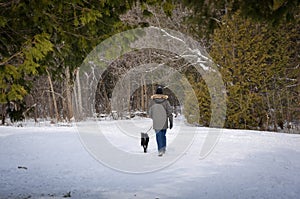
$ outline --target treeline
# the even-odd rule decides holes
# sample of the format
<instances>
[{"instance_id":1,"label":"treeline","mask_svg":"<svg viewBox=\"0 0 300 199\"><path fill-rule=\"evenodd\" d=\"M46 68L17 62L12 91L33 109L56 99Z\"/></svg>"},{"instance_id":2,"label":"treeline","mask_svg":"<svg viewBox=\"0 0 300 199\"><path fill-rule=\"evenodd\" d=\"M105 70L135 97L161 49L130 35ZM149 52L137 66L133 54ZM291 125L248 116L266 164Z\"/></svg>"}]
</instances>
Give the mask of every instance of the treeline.
<instances>
[{"instance_id":1,"label":"treeline","mask_svg":"<svg viewBox=\"0 0 300 199\"><path fill-rule=\"evenodd\" d=\"M134 27L123 23L120 19L120 15L126 13L136 2L135 0L121 1L83 1L79 0L65 1L41 1L37 0L29 1L8 0L0 2L0 82L0 94L1 114L2 124L8 115L12 121L23 119L27 115L37 118L44 117L51 117L54 122L64 119L69 120L73 118L72 105L73 100L72 96L74 81L79 67L88 53L100 42L114 34ZM142 5L148 2L148 1L141 1ZM149 1L151 3L160 3L153 1Z\"/></svg>"},{"instance_id":2,"label":"treeline","mask_svg":"<svg viewBox=\"0 0 300 199\"><path fill-rule=\"evenodd\" d=\"M300 38L299 0L289 0L246 1L238 0L202 0L168 1L152 0L102 1L28 1L10 0L0 2L0 99L2 125L10 118L12 122L26 118L50 118L55 122L63 120L70 121L79 110L74 85L78 78L79 68L85 57L97 44L115 34L132 28L152 26L174 29L192 37L204 46L217 65L226 87L227 97L227 112L224 127L233 128L276 130L280 127L285 128L300 121L300 68L299 64ZM153 49L122 57L114 62L105 74L105 82L99 82L96 109L98 113L110 114L110 95L120 76L136 64L151 62L167 63L187 77L196 93L199 104L190 104L188 100L183 104L187 114L191 110L199 107L200 117L195 121L188 114L186 116L189 122L206 126L210 124L211 110L210 96L204 80L190 65L181 60L175 59L173 55ZM154 89L153 85L146 85L129 97L131 101L126 111L146 111L146 104ZM174 107L178 105L178 101L173 98Z\"/></svg>"},{"instance_id":3,"label":"treeline","mask_svg":"<svg viewBox=\"0 0 300 199\"><path fill-rule=\"evenodd\" d=\"M243 18L240 11L222 16L219 23L219 27L215 29L211 37L213 41L209 50L210 54L218 66L227 90L227 110L225 126L229 128L239 128L268 130L287 129L292 128L292 125L299 125L300 109L299 90L300 77L299 56L299 17L297 18L298 24L288 23L280 23L276 26L272 26L265 22L259 22ZM200 122L203 125L208 125L210 118L210 97L204 81L201 79L193 84L197 91L197 95L200 103L200 109L203 113ZM188 107L193 106L188 104Z\"/></svg>"}]
</instances>

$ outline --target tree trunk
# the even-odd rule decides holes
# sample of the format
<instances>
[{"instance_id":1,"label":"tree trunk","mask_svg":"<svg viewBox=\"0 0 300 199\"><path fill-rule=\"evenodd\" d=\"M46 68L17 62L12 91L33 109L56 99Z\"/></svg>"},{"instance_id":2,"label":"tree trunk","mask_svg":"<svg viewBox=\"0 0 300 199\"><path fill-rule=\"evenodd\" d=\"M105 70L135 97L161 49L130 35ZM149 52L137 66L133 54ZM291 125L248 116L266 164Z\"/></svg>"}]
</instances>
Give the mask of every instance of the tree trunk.
<instances>
[{"instance_id":1,"label":"tree trunk","mask_svg":"<svg viewBox=\"0 0 300 199\"><path fill-rule=\"evenodd\" d=\"M141 101L141 111L144 111L145 104L144 97L144 78L142 74L141 81L141 97L140 95Z\"/></svg>"},{"instance_id":2,"label":"tree trunk","mask_svg":"<svg viewBox=\"0 0 300 199\"><path fill-rule=\"evenodd\" d=\"M146 81L144 81L144 94L145 102L145 106L143 111L148 111L148 95Z\"/></svg>"},{"instance_id":3,"label":"tree trunk","mask_svg":"<svg viewBox=\"0 0 300 199\"><path fill-rule=\"evenodd\" d=\"M55 114L55 118L56 122L59 121L59 115L57 105L56 99L54 91L53 85L49 71L46 69L47 75L48 75L48 79L50 87L50 92L52 96L53 105L54 105Z\"/></svg>"},{"instance_id":4,"label":"tree trunk","mask_svg":"<svg viewBox=\"0 0 300 199\"><path fill-rule=\"evenodd\" d=\"M80 80L79 76L79 72L80 68L79 67L76 71L76 75L77 87L77 99L79 100L75 101L75 102L77 106L78 116L81 120L82 114L82 100Z\"/></svg>"},{"instance_id":5,"label":"tree trunk","mask_svg":"<svg viewBox=\"0 0 300 199\"><path fill-rule=\"evenodd\" d=\"M68 65L65 69L65 73L66 77L65 81L66 97L66 105L67 111L66 109L67 116L67 120L70 121L72 117L73 119L73 114L72 97L72 90L71 85L72 87L70 76L70 71Z\"/></svg>"},{"instance_id":6,"label":"tree trunk","mask_svg":"<svg viewBox=\"0 0 300 199\"><path fill-rule=\"evenodd\" d=\"M1 107L2 105L2 125L6 124L5 123L6 113L6 105L2 104Z\"/></svg>"},{"instance_id":7,"label":"tree trunk","mask_svg":"<svg viewBox=\"0 0 300 199\"><path fill-rule=\"evenodd\" d=\"M46 115L45 110L42 110L43 116L45 118L47 118L47 116L50 116L50 118L54 118L55 117L54 114L53 106L54 106L52 102L52 94L51 92L47 92L46 94L47 96L49 109L49 113L47 114Z\"/></svg>"},{"instance_id":8,"label":"tree trunk","mask_svg":"<svg viewBox=\"0 0 300 199\"><path fill-rule=\"evenodd\" d=\"M128 81L128 97L127 95L128 99L127 98L128 101L128 113L131 114L131 83L132 82Z\"/></svg>"}]
</instances>

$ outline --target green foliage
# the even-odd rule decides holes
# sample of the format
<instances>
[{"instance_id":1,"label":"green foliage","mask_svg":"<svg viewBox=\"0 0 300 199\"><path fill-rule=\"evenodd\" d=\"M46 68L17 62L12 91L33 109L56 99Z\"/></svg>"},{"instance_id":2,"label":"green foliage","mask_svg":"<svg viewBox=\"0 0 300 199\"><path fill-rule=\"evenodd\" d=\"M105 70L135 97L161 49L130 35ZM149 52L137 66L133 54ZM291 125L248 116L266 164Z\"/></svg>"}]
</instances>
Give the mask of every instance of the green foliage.
<instances>
[{"instance_id":1,"label":"green foliage","mask_svg":"<svg viewBox=\"0 0 300 199\"><path fill-rule=\"evenodd\" d=\"M184 3L194 10L194 14L187 20L189 31L194 36L205 40L213 39L211 54L218 64L227 88L228 96L228 111L226 123L227 127L238 128L255 128L271 122L275 123L279 120L291 120L297 117L297 112L300 101L299 97L300 67L296 67L299 62L299 0L269 0L265 1L251 0L185 0ZM30 93L31 79L48 71L58 85L66 79L66 71L70 71L71 81L67 83L72 85L74 71L78 68L90 51L102 41L117 33L133 28L121 22L119 16L124 13L135 4L138 0L89 1L79 0L61 1L57 0L8 1L0 2L0 104L16 101L20 104L26 94ZM210 95L204 81L190 72L187 77L192 82L199 105L195 105L188 100L185 105L186 111L192 114L194 109L200 109L200 118L187 118L192 122L198 122L203 125L209 125L211 113ZM121 53L127 52L128 46L140 33L126 35L126 40L122 40L120 51L110 49L111 43L104 44L104 49L99 49L108 59L115 58ZM174 2L170 0L139 0L144 15L149 16L153 14L147 8L146 4L153 5L158 4L168 16L172 14ZM192 93L187 93L188 98L192 97ZM297 22L289 23L290 19Z\"/></svg>"},{"instance_id":2,"label":"green foliage","mask_svg":"<svg viewBox=\"0 0 300 199\"><path fill-rule=\"evenodd\" d=\"M91 22L96 22L98 18L101 18L102 16L101 12L97 10L83 9L82 14L82 16L80 18L81 25L85 25ZM109 14L108 12L107 14Z\"/></svg>"},{"instance_id":3,"label":"green foliage","mask_svg":"<svg viewBox=\"0 0 300 199\"><path fill-rule=\"evenodd\" d=\"M226 126L232 128L244 128L251 129L259 127L267 129L271 122L266 121L271 117L272 125L276 126L279 120L283 120L283 113L277 109L283 106L283 98L285 98L284 87L285 69L291 60L292 51L290 50L289 33L284 25L277 28L271 27L265 23L256 23L250 19L246 20L242 18L240 11L234 14L224 16L220 25L220 28L215 30L213 38L214 42L210 54L219 66L225 83L226 83L228 98L227 104L228 108L227 115ZM282 111L286 112L288 107L284 107Z\"/></svg>"},{"instance_id":4,"label":"green foliage","mask_svg":"<svg viewBox=\"0 0 300 199\"><path fill-rule=\"evenodd\" d=\"M7 21L7 19L5 17L1 16L0 17L0 27L4 27L6 25Z\"/></svg>"},{"instance_id":5,"label":"green foliage","mask_svg":"<svg viewBox=\"0 0 300 199\"><path fill-rule=\"evenodd\" d=\"M27 77L31 75L37 74L37 70L40 66L39 62L52 50L53 46L49 39L49 35L45 33L35 35L32 39L30 39L24 42L24 46L19 50L22 50L11 57L5 57L1 65L1 72L0 77L1 81L0 86L1 93L0 94L0 103L6 103L10 101L15 101L22 100L27 93L28 92L27 87L25 82Z\"/></svg>"},{"instance_id":6,"label":"green foliage","mask_svg":"<svg viewBox=\"0 0 300 199\"><path fill-rule=\"evenodd\" d=\"M193 99L193 93L186 93L186 98L184 102L184 113L183 113L186 119L189 124L198 124L199 122L199 116L200 115L194 114L199 112L199 107L197 103L195 104L194 100Z\"/></svg>"},{"instance_id":7,"label":"green foliage","mask_svg":"<svg viewBox=\"0 0 300 199\"><path fill-rule=\"evenodd\" d=\"M258 0L239 0L238 3L243 15L245 16L249 16L253 19L260 21L266 21L271 23L272 24L277 25L281 22L283 22L293 20L296 15L297 11L298 8L299 10L299 0L266 0L262 1Z\"/></svg>"},{"instance_id":8,"label":"green foliage","mask_svg":"<svg viewBox=\"0 0 300 199\"><path fill-rule=\"evenodd\" d=\"M173 8L174 10L174 6L172 2L173 1L165 1L162 5L164 11L167 16L171 16L172 14Z\"/></svg>"},{"instance_id":9,"label":"green foliage","mask_svg":"<svg viewBox=\"0 0 300 199\"><path fill-rule=\"evenodd\" d=\"M20 97L27 93L26 92L23 87L19 86L21 85L16 85L13 87L14 86L9 83L11 82L15 79L19 79L20 77L20 75L17 70L15 66L7 64L8 65L1 66L0 69L0 103L5 103L7 102L7 98L10 100L16 100L22 98Z\"/></svg>"},{"instance_id":10,"label":"green foliage","mask_svg":"<svg viewBox=\"0 0 300 199\"><path fill-rule=\"evenodd\" d=\"M40 66L39 61L43 60L49 52L53 50L53 44L49 41L50 39L50 35L45 33L41 33L43 34L38 34L33 37L33 39L26 41L24 47L21 49L23 53L24 57L24 62L19 67L19 69L21 73L30 74L36 75L38 71L36 69Z\"/></svg>"},{"instance_id":11,"label":"green foliage","mask_svg":"<svg viewBox=\"0 0 300 199\"><path fill-rule=\"evenodd\" d=\"M190 67L186 72L185 75L188 79L192 86L194 93L186 93L186 98L184 104L184 114L187 120L187 122L192 124L194 123L205 126L209 126L211 118L211 101L209 91L206 84L204 80L195 69ZM194 100L194 95L195 96L197 100L196 104ZM199 113L199 115L195 115L195 113Z\"/></svg>"},{"instance_id":12,"label":"green foliage","mask_svg":"<svg viewBox=\"0 0 300 199\"><path fill-rule=\"evenodd\" d=\"M31 82L27 80L37 75L44 74L49 71L51 77L57 81L65 81L65 76L70 76L72 81L74 72L81 64L89 52L102 41L112 35L126 30L130 28L121 22L119 16L132 7L136 0L132 0L122 1L118 0L108 1L87 1L81 0L61 1L57 0L45 1L34 0L30 1L5 1L0 4L0 65L1 69L0 99L2 104L15 100L22 100L25 95L30 92ZM155 0L141 0L141 4L148 3L160 3L163 1ZM71 74L65 74L67 70ZM74 82L67 82L71 85Z\"/></svg>"},{"instance_id":13,"label":"green foliage","mask_svg":"<svg viewBox=\"0 0 300 199\"><path fill-rule=\"evenodd\" d=\"M187 23L189 24L191 33L200 37L201 38L205 37L208 41L209 40L214 29L218 27L218 24L221 19L223 15L240 10L241 10L241 15L244 18L250 18L255 20L259 22L266 22L276 26L281 23L289 22L290 21L294 21L298 13L300 0L263 0L265 1L257 0L184 0L183 4L193 9L193 15L187 19Z\"/></svg>"},{"instance_id":14,"label":"green foliage","mask_svg":"<svg viewBox=\"0 0 300 199\"><path fill-rule=\"evenodd\" d=\"M148 10L144 9L146 10L143 10L143 15L149 17L153 16L153 13Z\"/></svg>"}]
</instances>

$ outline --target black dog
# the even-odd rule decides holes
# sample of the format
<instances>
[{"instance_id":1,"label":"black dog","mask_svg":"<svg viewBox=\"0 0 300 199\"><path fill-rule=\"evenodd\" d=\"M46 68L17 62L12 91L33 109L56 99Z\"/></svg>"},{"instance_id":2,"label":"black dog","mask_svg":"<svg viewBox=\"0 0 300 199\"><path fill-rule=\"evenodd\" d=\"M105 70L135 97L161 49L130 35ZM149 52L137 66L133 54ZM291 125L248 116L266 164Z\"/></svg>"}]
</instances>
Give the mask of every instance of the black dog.
<instances>
[{"instance_id":1,"label":"black dog","mask_svg":"<svg viewBox=\"0 0 300 199\"><path fill-rule=\"evenodd\" d=\"M141 133L141 145L144 149L144 153L147 153L147 149L149 141L149 137L147 133Z\"/></svg>"}]
</instances>

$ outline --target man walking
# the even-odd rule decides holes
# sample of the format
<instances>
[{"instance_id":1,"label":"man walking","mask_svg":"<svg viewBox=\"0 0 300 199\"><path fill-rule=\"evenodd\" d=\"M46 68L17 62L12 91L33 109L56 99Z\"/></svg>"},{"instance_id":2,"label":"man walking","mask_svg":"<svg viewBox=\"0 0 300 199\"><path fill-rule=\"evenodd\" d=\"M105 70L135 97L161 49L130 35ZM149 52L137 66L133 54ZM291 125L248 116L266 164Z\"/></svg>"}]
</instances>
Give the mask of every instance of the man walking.
<instances>
[{"instance_id":1,"label":"man walking","mask_svg":"<svg viewBox=\"0 0 300 199\"><path fill-rule=\"evenodd\" d=\"M149 115L151 119L152 117L153 123L153 129L155 130L158 149L158 155L161 156L165 153L166 149L166 131L168 127L168 120L170 130L173 126L173 120L172 109L168 100L168 96L163 94L163 88L160 86L158 86L155 94L151 96L151 100L149 106Z\"/></svg>"}]
</instances>

